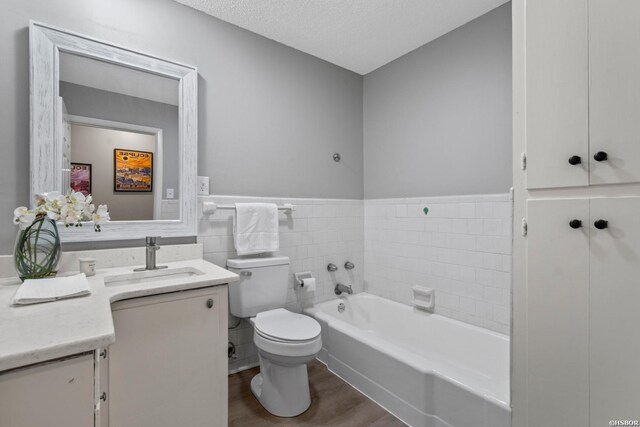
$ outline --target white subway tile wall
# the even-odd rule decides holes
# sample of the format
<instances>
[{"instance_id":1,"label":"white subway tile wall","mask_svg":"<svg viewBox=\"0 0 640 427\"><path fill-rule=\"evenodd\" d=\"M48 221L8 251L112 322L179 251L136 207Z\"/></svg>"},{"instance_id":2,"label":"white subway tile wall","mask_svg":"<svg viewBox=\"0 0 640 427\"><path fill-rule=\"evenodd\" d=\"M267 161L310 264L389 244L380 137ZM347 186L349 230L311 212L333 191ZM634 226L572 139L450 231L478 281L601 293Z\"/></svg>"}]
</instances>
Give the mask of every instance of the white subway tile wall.
<instances>
[{"instance_id":1,"label":"white subway tile wall","mask_svg":"<svg viewBox=\"0 0 640 427\"><path fill-rule=\"evenodd\" d=\"M435 312L442 315L506 334L510 332L511 292L512 213L512 201L509 194L466 196L365 200L364 238L365 242L365 291L406 304L413 304L412 286L418 285L435 289Z\"/></svg>"},{"instance_id":2,"label":"white subway tile wall","mask_svg":"<svg viewBox=\"0 0 640 427\"><path fill-rule=\"evenodd\" d=\"M292 311L299 312L305 307L336 297L333 291L335 284L339 282L353 286L354 292L363 292L364 266L364 205L362 200L322 199L264 198L227 196L200 196L199 201L199 209L201 213L203 201L226 205L231 205L238 202L263 202L281 204L290 203L295 205L295 210L290 216L280 212L280 248L279 255L288 256L291 262L288 283L288 294L286 308ZM198 242L204 245L204 259L224 267L228 258L236 257L232 236L234 211L219 209L212 215L200 214ZM229 338L236 346L236 359L230 359L229 367L232 372L258 364L257 352L252 339L253 331L248 322L244 321L237 328L229 329ZM308 293L294 290L293 273L310 270L317 281L316 292ZM326 267L330 262L340 267L336 273L329 273ZM355 269L348 271L343 268L346 261L350 261L355 264ZM230 327L237 323L236 318L230 318Z\"/></svg>"}]
</instances>

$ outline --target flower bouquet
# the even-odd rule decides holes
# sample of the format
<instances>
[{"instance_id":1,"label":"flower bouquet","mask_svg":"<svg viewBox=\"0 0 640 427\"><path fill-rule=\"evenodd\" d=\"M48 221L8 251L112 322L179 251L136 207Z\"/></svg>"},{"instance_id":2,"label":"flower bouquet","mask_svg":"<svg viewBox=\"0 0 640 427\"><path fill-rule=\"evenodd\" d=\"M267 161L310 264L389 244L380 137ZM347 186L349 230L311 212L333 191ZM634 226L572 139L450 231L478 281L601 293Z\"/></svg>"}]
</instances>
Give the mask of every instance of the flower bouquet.
<instances>
[{"instance_id":1,"label":"flower bouquet","mask_svg":"<svg viewBox=\"0 0 640 427\"><path fill-rule=\"evenodd\" d=\"M67 227L83 227L83 221L92 221L95 232L101 232L100 223L110 220L107 205L99 205L97 209L92 202L92 195L86 196L80 192L69 191L65 196L58 192L52 192L36 195L36 205L34 209L19 207L14 210L14 223L18 225L20 229L17 238L14 253L14 259L16 270L22 280L55 276L60 259L61 251L60 239L56 223L60 221Z\"/></svg>"}]
</instances>

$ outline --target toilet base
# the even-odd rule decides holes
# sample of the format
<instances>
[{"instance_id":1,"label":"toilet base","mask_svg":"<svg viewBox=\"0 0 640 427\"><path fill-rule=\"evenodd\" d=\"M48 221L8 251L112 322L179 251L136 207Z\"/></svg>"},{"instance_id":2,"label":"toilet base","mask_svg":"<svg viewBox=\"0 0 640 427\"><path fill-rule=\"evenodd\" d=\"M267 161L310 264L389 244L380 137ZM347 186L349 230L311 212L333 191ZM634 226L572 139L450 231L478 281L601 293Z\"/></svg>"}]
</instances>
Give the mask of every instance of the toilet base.
<instances>
[{"instance_id":1,"label":"toilet base","mask_svg":"<svg viewBox=\"0 0 640 427\"><path fill-rule=\"evenodd\" d=\"M264 408L273 415L281 417L294 417L300 415L308 409L311 403L307 370L307 364L303 363L291 366L285 366L274 363L260 355L260 373L251 380L251 389L254 395Z\"/></svg>"}]
</instances>

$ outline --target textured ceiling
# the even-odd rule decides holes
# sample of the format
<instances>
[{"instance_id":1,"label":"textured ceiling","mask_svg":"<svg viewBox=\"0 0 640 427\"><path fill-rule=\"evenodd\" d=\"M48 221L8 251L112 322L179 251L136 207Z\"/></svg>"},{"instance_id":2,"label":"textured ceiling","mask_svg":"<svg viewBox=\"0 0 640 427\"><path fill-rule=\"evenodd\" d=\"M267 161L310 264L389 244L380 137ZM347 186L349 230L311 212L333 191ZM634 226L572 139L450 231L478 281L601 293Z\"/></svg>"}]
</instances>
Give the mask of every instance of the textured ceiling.
<instances>
[{"instance_id":1,"label":"textured ceiling","mask_svg":"<svg viewBox=\"0 0 640 427\"><path fill-rule=\"evenodd\" d=\"M361 74L366 74L385 64L458 27L504 3L509 0L175 0L178 2L263 36Z\"/></svg>"}]
</instances>

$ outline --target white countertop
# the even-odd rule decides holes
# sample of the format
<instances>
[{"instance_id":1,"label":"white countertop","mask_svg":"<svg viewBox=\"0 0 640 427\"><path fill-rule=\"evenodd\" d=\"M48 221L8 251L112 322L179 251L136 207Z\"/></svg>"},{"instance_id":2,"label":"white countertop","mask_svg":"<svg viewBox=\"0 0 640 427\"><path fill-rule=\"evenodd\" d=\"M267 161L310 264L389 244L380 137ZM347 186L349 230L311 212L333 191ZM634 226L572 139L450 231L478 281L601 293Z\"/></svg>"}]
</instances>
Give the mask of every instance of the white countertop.
<instances>
[{"instance_id":1,"label":"white countertop","mask_svg":"<svg viewBox=\"0 0 640 427\"><path fill-rule=\"evenodd\" d=\"M114 326L111 311L111 303L126 299L231 283L238 280L238 275L201 259L163 263L171 268L191 267L199 270L206 274L184 278L131 285L104 286L104 277L132 272L132 266L100 269L95 276L88 278L92 295L46 303L15 307L9 304L20 282L18 278L0 280L0 372L5 370L105 347L115 342Z\"/></svg>"}]
</instances>

